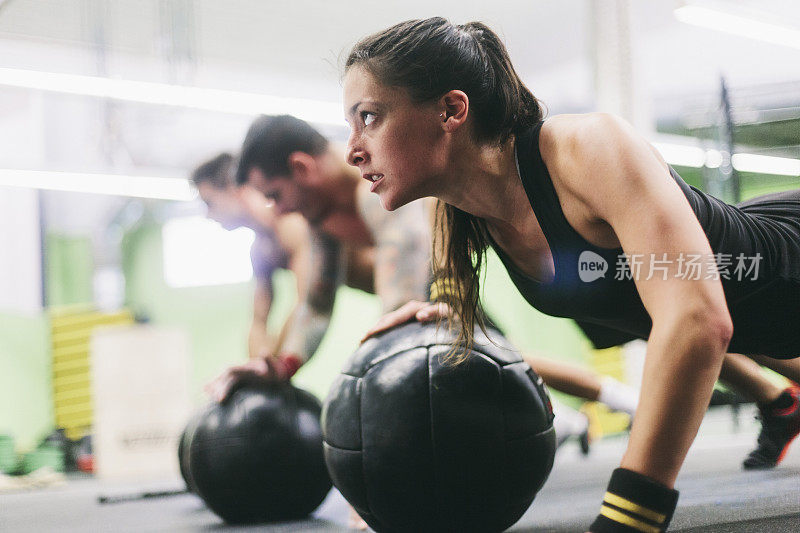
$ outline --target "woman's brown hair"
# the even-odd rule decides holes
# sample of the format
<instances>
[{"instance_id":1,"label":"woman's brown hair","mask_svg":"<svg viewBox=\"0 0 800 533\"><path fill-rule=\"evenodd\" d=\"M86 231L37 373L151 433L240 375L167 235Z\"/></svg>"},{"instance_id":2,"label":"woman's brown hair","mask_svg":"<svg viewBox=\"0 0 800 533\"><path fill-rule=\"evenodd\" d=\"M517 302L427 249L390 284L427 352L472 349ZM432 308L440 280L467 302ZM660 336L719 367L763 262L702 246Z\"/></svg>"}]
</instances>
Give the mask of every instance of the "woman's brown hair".
<instances>
[{"instance_id":1,"label":"woman's brown hair","mask_svg":"<svg viewBox=\"0 0 800 533\"><path fill-rule=\"evenodd\" d=\"M365 38L355 45L345 62L345 70L357 66L363 68L384 85L405 88L416 103L435 101L450 90L461 90L468 96L473 123L473 134L478 142L502 147L512 138L542 119L542 111L538 101L516 73L503 43L491 29L478 21L456 26L442 17L406 21ZM472 346L475 324L483 326L480 298L480 274L488 241L486 221L440 201L437 205L433 249L434 278L446 300L460 319L457 345Z\"/></svg>"}]
</instances>

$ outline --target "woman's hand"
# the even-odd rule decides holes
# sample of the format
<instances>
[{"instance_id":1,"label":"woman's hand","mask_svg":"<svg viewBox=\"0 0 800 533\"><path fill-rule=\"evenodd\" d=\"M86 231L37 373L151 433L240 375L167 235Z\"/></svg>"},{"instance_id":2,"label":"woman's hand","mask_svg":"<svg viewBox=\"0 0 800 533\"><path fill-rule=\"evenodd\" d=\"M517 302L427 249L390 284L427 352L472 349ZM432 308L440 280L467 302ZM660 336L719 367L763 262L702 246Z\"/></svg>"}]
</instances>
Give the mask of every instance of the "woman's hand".
<instances>
[{"instance_id":1,"label":"woman's hand","mask_svg":"<svg viewBox=\"0 0 800 533\"><path fill-rule=\"evenodd\" d=\"M441 318L447 318L452 314L452 310L448 304L441 302L423 302L414 300L407 303L396 310L385 315L366 333L360 342L363 342L369 338L404 323L414 320L421 322L430 322L435 321Z\"/></svg>"},{"instance_id":2,"label":"woman's hand","mask_svg":"<svg viewBox=\"0 0 800 533\"><path fill-rule=\"evenodd\" d=\"M250 360L243 364L230 367L205 386L204 390L214 401L222 402L229 396L236 386L243 384L262 384L278 382L288 382L302 364L301 358L293 354L283 354L279 356L260 357Z\"/></svg>"}]
</instances>

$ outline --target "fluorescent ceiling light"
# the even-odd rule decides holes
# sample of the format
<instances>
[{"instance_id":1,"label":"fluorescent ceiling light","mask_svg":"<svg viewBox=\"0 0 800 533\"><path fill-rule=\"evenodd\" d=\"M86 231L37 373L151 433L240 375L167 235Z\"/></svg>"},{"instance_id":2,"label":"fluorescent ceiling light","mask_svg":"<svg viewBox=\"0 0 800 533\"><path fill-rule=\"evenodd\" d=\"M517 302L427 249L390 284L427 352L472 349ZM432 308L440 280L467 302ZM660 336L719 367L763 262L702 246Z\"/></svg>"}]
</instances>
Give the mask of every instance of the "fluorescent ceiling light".
<instances>
[{"instance_id":1,"label":"fluorescent ceiling light","mask_svg":"<svg viewBox=\"0 0 800 533\"><path fill-rule=\"evenodd\" d=\"M266 114L291 114L306 121L321 124L344 125L343 112L340 103L307 99L279 97L259 94L148 82L8 68L0 68L0 85L77 95L89 96L135 102L199 109L245 115Z\"/></svg>"},{"instance_id":2,"label":"fluorescent ceiling light","mask_svg":"<svg viewBox=\"0 0 800 533\"><path fill-rule=\"evenodd\" d=\"M174 178L104 174L82 173L51 171L7 169L0 169L0 186L22 187L42 189L147 198L183 201L192 201L196 196L196 192L187 179L181 178Z\"/></svg>"},{"instance_id":3,"label":"fluorescent ceiling light","mask_svg":"<svg viewBox=\"0 0 800 533\"><path fill-rule=\"evenodd\" d=\"M767 22L750 17L736 14L726 11L698 5L685 5L674 10L674 15L680 22L754 39L774 44L800 49L800 30Z\"/></svg>"},{"instance_id":4,"label":"fluorescent ceiling light","mask_svg":"<svg viewBox=\"0 0 800 533\"><path fill-rule=\"evenodd\" d=\"M659 151L666 162L671 165L698 168L703 166L706 158L704 151L700 148L692 146L654 142L651 144Z\"/></svg>"},{"instance_id":5,"label":"fluorescent ceiling light","mask_svg":"<svg viewBox=\"0 0 800 533\"><path fill-rule=\"evenodd\" d=\"M705 152L705 166L709 168L718 168L722 165L723 161L723 157L722 152L717 150L711 149Z\"/></svg>"},{"instance_id":6,"label":"fluorescent ceiling light","mask_svg":"<svg viewBox=\"0 0 800 533\"><path fill-rule=\"evenodd\" d=\"M800 160L796 159L760 155L743 153L737 153L732 156L733 167L740 171L747 172L760 173L790 176L800 176Z\"/></svg>"},{"instance_id":7,"label":"fluorescent ceiling light","mask_svg":"<svg viewBox=\"0 0 800 533\"><path fill-rule=\"evenodd\" d=\"M722 162L722 155L717 149L704 150L696 146L657 142L653 142L652 145L659 151L666 162L671 165L695 168L700 168L704 166L711 168L718 168ZM800 159L787 158L745 153L737 153L732 156L732 164L735 169L744 172L763 174L791 176L800 176Z\"/></svg>"}]
</instances>

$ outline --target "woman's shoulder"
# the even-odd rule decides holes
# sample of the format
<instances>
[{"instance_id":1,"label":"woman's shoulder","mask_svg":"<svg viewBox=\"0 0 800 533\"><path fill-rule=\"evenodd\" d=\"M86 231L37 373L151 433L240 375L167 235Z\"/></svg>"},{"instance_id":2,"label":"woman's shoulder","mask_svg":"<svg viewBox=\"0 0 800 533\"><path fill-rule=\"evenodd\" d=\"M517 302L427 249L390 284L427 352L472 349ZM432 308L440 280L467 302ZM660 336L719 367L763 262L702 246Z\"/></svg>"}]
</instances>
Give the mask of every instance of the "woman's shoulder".
<instances>
[{"instance_id":1,"label":"woman's shoulder","mask_svg":"<svg viewBox=\"0 0 800 533\"><path fill-rule=\"evenodd\" d=\"M571 173L581 169L596 169L598 163L620 157L627 152L625 148L639 136L627 121L613 114L598 112L593 113L556 115L545 120L542 126L539 141L539 146L542 158L551 172L560 169Z\"/></svg>"},{"instance_id":2,"label":"woman's shoulder","mask_svg":"<svg viewBox=\"0 0 800 533\"><path fill-rule=\"evenodd\" d=\"M541 128L540 143L563 144L581 141L584 142L594 140L600 141L605 137L618 131L630 128L629 124L622 118L612 114L603 112L590 112L592 113L554 115L544 120Z\"/></svg>"},{"instance_id":3,"label":"woman's shoulder","mask_svg":"<svg viewBox=\"0 0 800 533\"><path fill-rule=\"evenodd\" d=\"M554 187L564 208L575 201L590 212L595 212L597 199L606 196L603 192L617 188L616 180L625 175L626 160L630 146L636 134L632 127L624 120L612 114L595 112L596 113L561 115L553 116L544 122L540 135L539 146L542 159L549 172Z\"/></svg>"}]
</instances>

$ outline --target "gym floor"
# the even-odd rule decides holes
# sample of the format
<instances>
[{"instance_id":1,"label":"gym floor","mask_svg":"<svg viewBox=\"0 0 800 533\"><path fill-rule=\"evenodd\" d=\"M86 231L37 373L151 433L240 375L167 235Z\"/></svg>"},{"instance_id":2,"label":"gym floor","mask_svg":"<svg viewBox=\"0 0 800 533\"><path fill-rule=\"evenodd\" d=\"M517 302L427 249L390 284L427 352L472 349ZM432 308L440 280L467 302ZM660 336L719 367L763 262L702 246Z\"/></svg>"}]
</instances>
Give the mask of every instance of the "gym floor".
<instances>
[{"instance_id":1,"label":"gym floor","mask_svg":"<svg viewBox=\"0 0 800 533\"><path fill-rule=\"evenodd\" d=\"M780 466L770 471L742 471L739 463L755 442L757 431L753 407L744 406L736 418L728 406L710 410L678 480L681 497L670 531L726 533L763 532L800 532L800 443L795 443ZM100 494L115 496L178 488L178 481L147 485L108 485L92 479L71 479L66 486L33 492L0 495L0 530L18 532L83 532L87 531L186 532L208 531L345 532L348 512L343 498L334 490L311 519L297 522L245 527L229 527L204 507L199 499L190 494L102 505L96 502ZM550 478L524 517L508 531L518 533L551 532L582 532L597 513L607 479L624 450L626 438L609 438L593 444L589 457L581 457L576 443L568 442L560 449Z\"/></svg>"}]
</instances>

